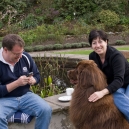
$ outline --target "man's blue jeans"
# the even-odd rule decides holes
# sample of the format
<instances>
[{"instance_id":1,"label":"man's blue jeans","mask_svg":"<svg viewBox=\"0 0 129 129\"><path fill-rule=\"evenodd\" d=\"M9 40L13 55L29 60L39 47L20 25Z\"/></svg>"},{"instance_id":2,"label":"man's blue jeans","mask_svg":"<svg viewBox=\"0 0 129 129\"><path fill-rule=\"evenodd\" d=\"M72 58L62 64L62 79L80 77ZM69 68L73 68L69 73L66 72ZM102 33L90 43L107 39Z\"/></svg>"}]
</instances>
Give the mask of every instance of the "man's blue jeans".
<instances>
[{"instance_id":1,"label":"man's blue jeans","mask_svg":"<svg viewBox=\"0 0 129 129\"><path fill-rule=\"evenodd\" d=\"M48 129L51 117L52 110L50 106L40 97L38 95L31 92L29 92L24 95L20 97L10 97L0 98L0 129L8 129L8 124L7 119L13 115L17 110L19 110L29 115L35 116L36 121L35 124L35 129Z\"/></svg>"},{"instance_id":2,"label":"man's blue jeans","mask_svg":"<svg viewBox=\"0 0 129 129\"><path fill-rule=\"evenodd\" d=\"M114 93L113 94L114 102L116 106L124 115L128 122L129 122L129 86L128 84L127 88L120 88Z\"/></svg>"}]
</instances>

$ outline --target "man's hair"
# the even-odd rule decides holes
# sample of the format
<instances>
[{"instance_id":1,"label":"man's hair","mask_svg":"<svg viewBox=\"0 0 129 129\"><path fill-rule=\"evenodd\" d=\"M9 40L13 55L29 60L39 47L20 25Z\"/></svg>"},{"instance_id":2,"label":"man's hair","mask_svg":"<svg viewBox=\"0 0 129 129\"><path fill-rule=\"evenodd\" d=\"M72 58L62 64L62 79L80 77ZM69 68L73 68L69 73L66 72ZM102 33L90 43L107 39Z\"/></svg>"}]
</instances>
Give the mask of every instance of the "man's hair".
<instances>
[{"instance_id":1,"label":"man's hair","mask_svg":"<svg viewBox=\"0 0 129 129\"><path fill-rule=\"evenodd\" d=\"M87 40L89 40L89 44L92 45L92 41L95 39L99 38L105 41L106 42L107 41L108 43L108 38L106 33L104 31L100 30L92 30L89 35L89 39Z\"/></svg>"},{"instance_id":2,"label":"man's hair","mask_svg":"<svg viewBox=\"0 0 129 129\"><path fill-rule=\"evenodd\" d=\"M24 41L19 35L15 34L9 34L5 36L2 41L2 47L4 48L5 46L8 50L12 50L15 45L19 45L20 47L24 47L25 43Z\"/></svg>"}]
</instances>

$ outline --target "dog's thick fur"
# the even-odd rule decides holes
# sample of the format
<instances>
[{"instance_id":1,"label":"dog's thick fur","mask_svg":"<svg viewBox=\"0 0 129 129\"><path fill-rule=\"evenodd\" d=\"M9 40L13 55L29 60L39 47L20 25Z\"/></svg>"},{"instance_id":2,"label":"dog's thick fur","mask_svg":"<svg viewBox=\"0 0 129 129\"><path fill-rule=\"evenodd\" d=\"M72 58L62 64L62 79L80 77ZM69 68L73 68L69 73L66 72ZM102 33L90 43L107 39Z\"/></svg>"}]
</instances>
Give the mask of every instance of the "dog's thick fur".
<instances>
[{"instance_id":1,"label":"dog's thick fur","mask_svg":"<svg viewBox=\"0 0 129 129\"><path fill-rule=\"evenodd\" d=\"M112 95L107 95L95 102L89 102L88 99L91 94L96 91L99 91L103 89L107 86L106 79L105 75L104 75L94 62L95 61L89 60L82 60L84 61L80 61L75 69L68 72L68 75L69 79L76 78L77 75L77 78L78 82L74 89L74 91L72 95L72 98L69 111L70 119L76 129L129 129L129 125L122 113L118 110L114 104Z\"/></svg>"}]
</instances>

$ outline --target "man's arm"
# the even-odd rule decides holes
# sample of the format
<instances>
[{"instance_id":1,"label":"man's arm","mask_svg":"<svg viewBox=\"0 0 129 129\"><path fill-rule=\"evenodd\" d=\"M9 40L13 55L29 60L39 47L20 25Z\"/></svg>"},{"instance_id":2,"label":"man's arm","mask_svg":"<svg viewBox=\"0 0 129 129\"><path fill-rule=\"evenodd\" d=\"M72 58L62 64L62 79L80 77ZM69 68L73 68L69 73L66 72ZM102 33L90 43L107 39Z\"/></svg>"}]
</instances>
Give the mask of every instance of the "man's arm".
<instances>
[{"instance_id":1,"label":"man's arm","mask_svg":"<svg viewBox=\"0 0 129 129\"><path fill-rule=\"evenodd\" d=\"M29 83L29 81L30 77L26 77L25 75L18 78L18 79L6 85L1 85L1 82L0 85L0 98L3 97L7 94L15 89L20 86L24 86Z\"/></svg>"},{"instance_id":2,"label":"man's arm","mask_svg":"<svg viewBox=\"0 0 129 129\"><path fill-rule=\"evenodd\" d=\"M13 82L6 85L8 93L9 92L10 92L20 86L24 86L29 83L29 78L31 77L22 76L20 77L15 81L13 81Z\"/></svg>"}]
</instances>

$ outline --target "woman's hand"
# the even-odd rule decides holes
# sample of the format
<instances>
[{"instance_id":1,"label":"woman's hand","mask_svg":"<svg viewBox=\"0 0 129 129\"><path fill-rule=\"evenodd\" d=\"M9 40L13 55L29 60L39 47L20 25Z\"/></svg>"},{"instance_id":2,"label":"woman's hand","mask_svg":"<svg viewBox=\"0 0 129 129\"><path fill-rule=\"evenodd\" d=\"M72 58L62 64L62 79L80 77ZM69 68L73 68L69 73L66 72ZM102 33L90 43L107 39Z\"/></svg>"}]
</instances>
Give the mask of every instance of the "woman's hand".
<instances>
[{"instance_id":1,"label":"woman's hand","mask_svg":"<svg viewBox=\"0 0 129 129\"><path fill-rule=\"evenodd\" d=\"M88 99L90 102L95 102L103 97L107 94L109 94L109 93L108 89L103 89L105 90L94 92L93 95L92 93Z\"/></svg>"}]
</instances>

